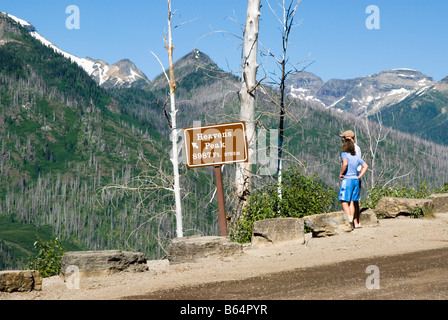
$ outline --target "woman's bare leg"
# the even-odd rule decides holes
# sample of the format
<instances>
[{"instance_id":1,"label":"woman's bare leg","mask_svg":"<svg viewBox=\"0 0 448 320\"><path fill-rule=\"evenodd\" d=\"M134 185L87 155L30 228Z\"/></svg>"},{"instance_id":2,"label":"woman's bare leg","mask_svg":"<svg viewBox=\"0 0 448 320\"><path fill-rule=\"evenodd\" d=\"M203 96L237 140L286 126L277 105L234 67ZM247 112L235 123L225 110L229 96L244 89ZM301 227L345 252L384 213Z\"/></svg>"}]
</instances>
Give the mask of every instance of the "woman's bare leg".
<instances>
[{"instance_id":1,"label":"woman's bare leg","mask_svg":"<svg viewBox=\"0 0 448 320\"><path fill-rule=\"evenodd\" d=\"M349 202L351 203L345 201L341 201L342 206L343 210L347 215L350 223L353 228L354 213L354 209L353 202Z\"/></svg>"}]
</instances>

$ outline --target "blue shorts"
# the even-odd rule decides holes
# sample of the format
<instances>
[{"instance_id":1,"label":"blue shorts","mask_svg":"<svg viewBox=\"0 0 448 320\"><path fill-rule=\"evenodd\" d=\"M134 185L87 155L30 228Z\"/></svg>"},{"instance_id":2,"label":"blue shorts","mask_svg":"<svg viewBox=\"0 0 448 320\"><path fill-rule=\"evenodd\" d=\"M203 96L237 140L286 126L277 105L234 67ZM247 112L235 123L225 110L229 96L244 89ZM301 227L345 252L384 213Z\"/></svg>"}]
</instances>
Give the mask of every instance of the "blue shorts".
<instances>
[{"instance_id":1,"label":"blue shorts","mask_svg":"<svg viewBox=\"0 0 448 320\"><path fill-rule=\"evenodd\" d=\"M341 185L339 195L339 200L348 202L353 201L359 201L359 190L360 192L359 184L359 180L357 179L343 179L341 183Z\"/></svg>"}]
</instances>

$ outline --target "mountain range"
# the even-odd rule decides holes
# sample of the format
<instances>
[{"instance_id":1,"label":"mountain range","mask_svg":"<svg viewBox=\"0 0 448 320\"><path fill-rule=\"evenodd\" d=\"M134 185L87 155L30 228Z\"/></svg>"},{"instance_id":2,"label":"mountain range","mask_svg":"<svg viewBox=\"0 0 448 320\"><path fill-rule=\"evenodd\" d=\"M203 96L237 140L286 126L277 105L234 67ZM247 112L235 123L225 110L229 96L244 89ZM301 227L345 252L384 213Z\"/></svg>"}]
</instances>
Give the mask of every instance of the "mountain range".
<instances>
[{"instance_id":1,"label":"mountain range","mask_svg":"<svg viewBox=\"0 0 448 320\"><path fill-rule=\"evenodd\" d=\"M310 103L361 117L367 117L384 125L441 144L448 144L448 114L446 113L448 105L448 76L436 83L433 78L415 70L403 68L382 71L376 74L350 79L331 79L325 82L314 74L304 71L289 78L287 82L288 91L291 96L303 102Z\"/></svg>"},{"instance_id":2,"label":"mountain range","mask_svg":"<svg viewBox=\"0 0 448 320\"><path fill-rule=\"evenodd\" d=\"M300 72L287 78L287 91L290 96L306 103L310 103L360 116L366 116L375 121L380 121L385 125L442 144L448 144L448 114L446 108L448 97L447 77L436 83L431 77L416 70L405 68L398 68L380 72L376 74L350 79L331 79L325 82L315 74L305 71ZM21 24L32 36L79 65L103 88L124 88L137 87L141 88L152 84L146 76L130 59L123 59L114 64L110 65L100 59L84 58L77 57L60 49L54 44L38 33L34 26L28 22L9 14L8 16ZM422 114L419 118L425 120L417 127L412 119L416 113ZM152 87L159 87L165 80L159 77ZM200 63L204 64L210 64L210 58L203 54L201 59L209 59ZM417 110L417 106L424 106ZM184 67L179 65L178 69Z\"/></svg>"},{"instance_id":3,"label":"mountain range","mask_svg":"<svg viewBox=\"0 0 448 320\"><path fill-rule=\"evenodd\" d=\"M290 94L297 98L320 103L324 106L346 111L356 115L373 114L382 110L403 100L407 97L413 94L422 94L428 90L432 89L437 84L431 77L427 76L416 70L400 68L398 69L386 70L373 75L351 79L331 79L325 83L318 77L311 73L305 72L299 73L290 78L288 82Z\"/></svg>"},{"instance_id":4,"label":"mountain range","mask_svg":"<svg viewBox=\"0 0 448 320\"><path fill-rule=\"evenodd\" d=\"M163 258L167 242L174 236L175 219L172 213L171 174L169 128L165 110L169 88L162 73L150 82L147 78L125 77L125 81L106 77L107 64L98 63L97 73L86 72L85 66L97 60L79 59L42 40L31 25L0 13L0 269L21 266L33 248L36 233L48 240L57 236L73 248L80 250L120 249L142 251L150 258ZM380 133L378 124L367 122L351 113L343 112L331 105L352 89L347 80L322 82L315 74L303 73L290 78L287 117L285 124L285 165L298 162L308 174L316 174L329 185L338 187L340 143L339 133L349 128L355 130L366 161L371 165L373 156L369 151L370 135ZM238 121L240 102L237 96L242 84L240 78L219 68L205 53L195 49L175 62L178 128L189 127L197 123L208 124ZM366 190L372 181L403 183L415 188L424 180L428 186L440 186L447 182L448 162L448 147L392 129L387 138L381 141L366 181ZM214 197L213 168L188 169L181 165L182 204L185 235L199 234L212 235L219 233L217 206ZM279 92L271 86L257 90L257 153L255 167L254 192L272 177L261 172L262 168L275 166L275 140L269 130L278 126L278 106L270 101ZM394 122L419 121L405 118L415 110L435 109L427 115L429 123L444 125L445 108L444 80L421 92L416 91L381 112L385 122L387 109L396 112L407 110ZM227 164L223 170L225 197L229 206L235 167ZM120 74L139 73L133 66L125 73L126 63L117 65ZM143 187L144 193L136 193L124 190L120 186ZM324 95L322 88L332 83ZM397 85L385 93L401 89ZM440 107L444 115L436 115Z\"/></svg>"}]
</instances>

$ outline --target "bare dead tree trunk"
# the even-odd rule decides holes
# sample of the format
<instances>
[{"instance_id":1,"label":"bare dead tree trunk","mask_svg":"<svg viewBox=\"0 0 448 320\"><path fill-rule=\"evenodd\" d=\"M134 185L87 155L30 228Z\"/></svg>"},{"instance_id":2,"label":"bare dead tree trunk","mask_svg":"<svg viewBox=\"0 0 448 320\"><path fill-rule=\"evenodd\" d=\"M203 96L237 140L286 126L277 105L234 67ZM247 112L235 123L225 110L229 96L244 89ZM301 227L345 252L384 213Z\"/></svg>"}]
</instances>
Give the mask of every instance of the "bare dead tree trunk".
<instances>
[{"instance_id":1,"label":"bare dead tree trunk","mask_svg":"<svg viewBox=\"0 0 448 320\"><path fill-rule=\"evenodd\" d=\"M231 222L231 228L235 227L236 222L240 219L243 208L247 202L250 193L252 170L252 162L255 149L255 124L254 120L256 100L255 95L257 84L256 78L258 66L257 62L260 9L260 0L248 0L247 13L244 33L243 54L242 61L243 73L242 84L239 96L241 104L240 119L246 122L246 131L247 135L249 162L237 164L236 176L234 185L233 204Z\"/></svg>"},{"instance_id":2,"label":"bare dead tree trunk","mask_svg":"<svg viewBox=\"0 0 448 320\"><path fill-rule=\"evenodd\" d=\"M370 187L373 188L377 182L376 179L376 159L378 151L378 147L381 142L385 140L390 132L390 130L384 130L382 123L380 111L376 116L377 116L378 125L371 124L368 119L367 110L365 114L363 120L366 131L367 137L367 141L369 154L371 158L371 163L369 164L369 168L371 175ZM377 127L375 130L375 125Z\"/></svg>"},{"instance_id":3,"label":"bare dead tree trunk","mask_svg":"<svg viewBox=\"0 0 448 320\"><path fill-rule=\"evenodd\" d=\"M283 147L284 137L285 105L284 101L285 91L285 85L286 77L285 73L286 57L286 52L287 42L285 42L285 36L283 36L283 58L281 62L281 69L282 71L280 87L280 107L279 122L278 135L279 133L278 141L279 139L278 146L278 160L277 171L278 193L280 200L282 197L282 173Z\"/></svg>"},{"instance_id":4,"label":"bare dead tree trunk","mask_svg":"<svg viewBox=\"0 0 448 320\"><path fill-rule=\"evenodd\" d=\"M173 53L174 47L172 43L172 33L171 20L173 15L171 9L171 0L167 0L168 4L168 38L166 42L166 47L169 59L169 78L168 80L170 88L170 98L171 110L170 114L171 120L171 134L172 148L171 161L173 165L174 185L173 187L175 198L176 226L177 237L183 237L182 211L181 206L180 183L179 172L178 149L177 145L178 135L178 131L176 121L176 115L177 113L175 97L176 85L174 72Z\"/></svg>"},{"instance_id":5,"label":"bare dead tree trunk","mask_svg":"<svg viewBox=\"0 0 448 320\"><path fill-rule=\"evenodd\" d=\"M281 182L282 184L282 175L284 132L284 126L286 109L285 108L285 85L287 77L292 74L299 72L294 65L292 69L288 70L287 69L288 60L287 53L290 31L297 25L294 21L298 6L301 0L290 0L288 4L283 0L281 5L279 4L281 11L281 15L279 15L275 9L273 9L269 1L267 1L269 7L274 15L275 15L281 26L282 34L282 52L281 57L275 57L274 55L270 54L276 61L280 67L281 73L279 77L279 81L280 97L279 102L280 110L279 114L278 141L278 161L277 170L278 192L279 197L282 198Z\"/></svg>"}]
</instances>

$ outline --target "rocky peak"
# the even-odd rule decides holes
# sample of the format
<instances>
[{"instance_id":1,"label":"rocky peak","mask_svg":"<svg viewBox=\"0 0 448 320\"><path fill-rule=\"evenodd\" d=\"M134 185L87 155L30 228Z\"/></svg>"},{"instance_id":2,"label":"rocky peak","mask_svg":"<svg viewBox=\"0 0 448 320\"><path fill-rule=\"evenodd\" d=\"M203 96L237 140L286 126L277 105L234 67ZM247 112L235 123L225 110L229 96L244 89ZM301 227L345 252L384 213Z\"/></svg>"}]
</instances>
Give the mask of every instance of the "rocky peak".
<instances>
[{"instance_id":1,"label":"rocky peak","mask_svg":"<svg viewBox=\"0 0 448 320\"><path fill-rule=\"evenodd\" d=\"M216 66L216 65L208 55L204 53L197 49L194 49L191 51L183 57L178 60L174 65L175 69L181 68L187 66L191 66L191 65L204 67L205 66Z\"/></svg>"},{"instance_id":2,"label":"rocky peak","mask_svg":"<svg viewBox=\"0 0 448 320\"><path fill-rule=\"evenodd\" d=\"M142 71L138 69L134 63L128 59L123 59L111 65L109 65L101 59L96 60L90 59L93 64L93 70L91 70L90 75L94 78L97 83L106 88L119 87L132 87L137 85L142 86L149 84L150 82Z\"/></svg>"},{"instance_id":3,"label":"rocky peak","mask_svg":"<svg viewBox=\"0 0 448 320\"><path fill-rule=\"evenodd\" d=\"M386 90L393 87L402 87L410 90L417 87L422 87L434 84L433 78L426 75L418 71L410 69L402 68L396 69L386 70L379 73L370 77L374 81L380 85L379 88Z\"/></svg>"},{"instance_id":4,"label":"rocky peak","mask_svg":"<svg viewBox=\"0 0 448 320\"><path fill-rule=\"evenodd\" d=\"M436 90L444 92L448 92L448 76L442 79L438 82L436 84L434 87Z\"/></svg>"},{"instance_id":5,"label":"rocky peak","mask_svg":"<svg viewBox=\"0 0 448 320\"><path fill-rule=\"evenodd\" d=\"M174 64L175 78L176 82L180 82L184 78L200 70L218 70L218 67L212 60L208 55L202 52L197 49L194 49L181 58L177 60ZM167 85L165 76L161 74L152 81L153 88L161 88Z\"/></svg>"},{"instance_id":6,"label":"rocky peak","mask_svg":"<svg viewBox=\"0 0 448 320\"><path fill-rule=\"evenodd\" d=\"M324 84L324 81L319 77L312 73L304 71L302 71L287 78L285 85L286 85L286 92L290 94L293 97L302 100L310 102L315 102L325 106L325 104L316 97L317 92L319 91Z\"/></svg>"}]
</instances>

